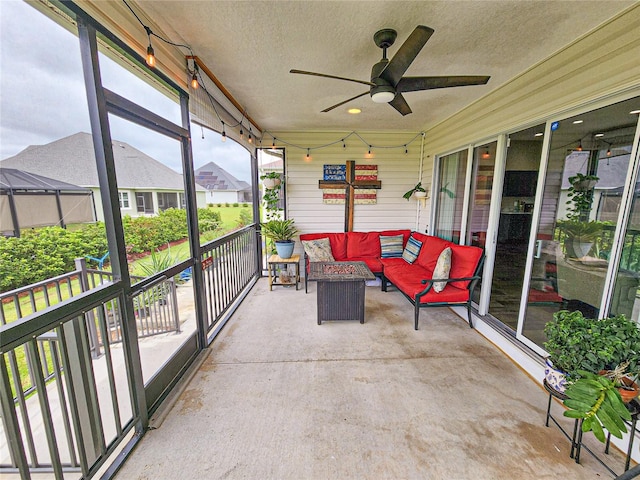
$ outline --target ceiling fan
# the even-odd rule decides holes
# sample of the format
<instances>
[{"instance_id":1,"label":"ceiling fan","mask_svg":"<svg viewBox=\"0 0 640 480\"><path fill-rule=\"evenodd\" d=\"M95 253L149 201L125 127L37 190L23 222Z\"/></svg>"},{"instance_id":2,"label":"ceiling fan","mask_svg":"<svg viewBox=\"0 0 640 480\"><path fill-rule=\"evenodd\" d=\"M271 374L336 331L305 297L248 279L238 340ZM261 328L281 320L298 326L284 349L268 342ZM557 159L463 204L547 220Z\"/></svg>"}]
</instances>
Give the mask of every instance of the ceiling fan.
<instances>
[{"instance_id":1,"label":"ceiling fan","mask_svg":"<svg viewBox=\"0 0 640 480\"><path fill-rule=\"evenodd\" d=\"M387 49L396 41L397 33L394 29L382 29L375 33L373 38L376 45L383 50L383 55L381 60L372 67L370 82L338 76L292 69L290 73L316 76L359 83L370 87L369 91L360 94L321 111L328 112L344 104L361 97L369 93L373 101L377 103L388 103L404 116L413 112L402 94L407 92L472 85L482 85L488 82L490 76L439 76L403 77L403 75L434 32L431 28L419 24L398 50L391 60L387 59Z\"/></svg>"}]
</instances>

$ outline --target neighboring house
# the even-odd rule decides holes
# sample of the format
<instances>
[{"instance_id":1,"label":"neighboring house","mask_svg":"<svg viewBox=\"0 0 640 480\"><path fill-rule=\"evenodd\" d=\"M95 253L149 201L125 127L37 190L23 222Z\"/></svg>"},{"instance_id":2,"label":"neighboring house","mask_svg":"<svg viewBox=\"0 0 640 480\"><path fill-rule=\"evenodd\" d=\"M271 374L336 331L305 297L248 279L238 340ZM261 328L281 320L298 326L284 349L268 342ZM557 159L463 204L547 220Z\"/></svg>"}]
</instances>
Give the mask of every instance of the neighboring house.
<instances>
[{"instance_id":1,"label":"neighboring house","mask_svg":"<svg viewBox=\"0 0 640 480\"><path fill-rule=\"evenodd\" d=\"M122 215L139 216L152 215L169 208L184 208L185 202L183 176L175 171L137 149L124 142L113 140L113 149L120 205ZM0 168L15 168L87 188L94 192L97 220L104 220L94 149L91 134L80 132L44 145L32 145L15 155L0 162ZM205 189L196 185L196 195L198 207L206 207Z\"/></svg>"},{"instance_id":2,"label":"neighboring house","mask_svg":"<svg viewBox=\"0 0 640 480\"><path fill-rule=\"evenodd\" d=\"M209 163L195 170L195 182L206 189L206 203L252 203L251 185L244 181L238 179L222 168L213 162Z\"/></svg>"}]
</instances>

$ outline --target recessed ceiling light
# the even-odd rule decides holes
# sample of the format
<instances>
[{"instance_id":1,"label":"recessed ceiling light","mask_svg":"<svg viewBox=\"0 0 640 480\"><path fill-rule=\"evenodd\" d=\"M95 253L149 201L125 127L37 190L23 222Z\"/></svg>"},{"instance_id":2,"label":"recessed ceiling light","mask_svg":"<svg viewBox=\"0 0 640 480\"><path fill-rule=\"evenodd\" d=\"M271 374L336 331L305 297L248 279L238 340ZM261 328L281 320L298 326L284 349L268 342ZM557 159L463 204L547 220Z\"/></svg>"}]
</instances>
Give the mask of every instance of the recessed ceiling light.
<instances>
[{"instance_id":1,"label":"recessed ceiling light","mask_svg":"<svg viewBox=\"0 0 640 480\"><path fill-rule=\"evenodd\" d=\"M594 135L594 137L599 138L604 136L604 133L598 133Z\"/></svg>"},{"instance_id":2,"label":"recessed ceiling light","mask_svg":"<svg viewBox=\"0 0 640 480\"><path fill-rule=\"evenodd\" d=\"M640 114L640 109L636 109L636 110L631 111L630 114Z\"/></svg>"},{"instance_id":3,"label":"recessed ceiling light","mask_svg":"<svg viewBox=\"0 0 640 480\"><path fill-rule=\"evenodd\" d=\"M539 137L544 135L544 133L542 132L538 132L534 134L535 137Z\"/></svg>"},{"instance_id":4,"label":"recessed ceiling light","mask_svg":"<svg viewBox=\"0 0 640 480\"><path fill-rule=\"evenodd\" d=\"M349 114L357 114L361 113L361 109L357 108L350 108L347 110Z\"/></svg>"},{"instance_id":5,"label":"recessed ceiling light","mask_svg":"<svg viewBox=\"0 0 640 480\"><path fill-rule=\"evenodd\" d=\"M572 122L574 123L572 124L579 124L583 123L583 120L576 120Z\"/></svg>"}]
</instances>

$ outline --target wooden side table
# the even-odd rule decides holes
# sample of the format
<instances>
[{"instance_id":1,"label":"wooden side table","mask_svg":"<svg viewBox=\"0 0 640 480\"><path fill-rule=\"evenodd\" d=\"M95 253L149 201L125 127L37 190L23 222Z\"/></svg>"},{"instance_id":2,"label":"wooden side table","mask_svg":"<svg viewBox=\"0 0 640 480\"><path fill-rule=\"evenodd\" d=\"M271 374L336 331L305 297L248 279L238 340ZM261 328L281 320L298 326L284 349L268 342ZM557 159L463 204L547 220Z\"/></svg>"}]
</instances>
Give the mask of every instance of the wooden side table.
<instances>
[{"instance_id":1,"label":"wooden side table","mask_svg":"<svg viewBox=\"0 0 640 480\"><path fill-rule=\"evenodd\" d=\"M290 286L294 284L293 282L289 283L283 283L279 281L277 274L276 267L278 264L283 265L295 265L295 286L297 291L299 287L300 275L300 268L299 264L300 258L299 254L292 255L291 258L284 259L276 254L272 254L267 261L267 266L270 292L273 286Z\"/></svg>"}]
</instances>

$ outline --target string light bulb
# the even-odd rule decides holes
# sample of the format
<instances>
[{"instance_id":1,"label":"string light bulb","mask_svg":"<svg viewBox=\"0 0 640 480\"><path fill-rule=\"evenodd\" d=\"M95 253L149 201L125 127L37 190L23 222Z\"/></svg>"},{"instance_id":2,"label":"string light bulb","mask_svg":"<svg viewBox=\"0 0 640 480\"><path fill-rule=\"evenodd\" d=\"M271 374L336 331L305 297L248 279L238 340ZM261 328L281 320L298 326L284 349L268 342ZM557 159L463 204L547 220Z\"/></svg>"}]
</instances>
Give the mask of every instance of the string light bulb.
<instances>
[{"instance_id":1,"label":"string light bulb","mask_svg":"<svg viewBox=\"0 0 640 480\"><path fill-rule=\"evenodd\" d=\"M248 141L249 143L253 143L253 138L251 132L251 128L250 131L248 135Z\"/></svg>"},{"instance_id":2,"label":"string light bulb","mask_svg":"<svg viewBox=\"0 0 640 480\"><path fill-rule=\"evenodd\" d=\"M198 67L196 63L194 61L194 68L192 77L191 82L191 86L194 90L198 88L199 86L198 80L197 79Z\"/></svg>"},{"instance_id":3,"label":"string light bulb","mask_svg":"<svg viewBox=\"0 0 640 480\"><path fill-rule=\"evenodd\" d=\"M152 32L150 28L146 26L144 26L146 32L148 36L149 44L147 49L146 62L149 67L155 67L156 63L156 61L153 46L152 48L151 37Z\"/></svg>"},{"instance_id":4,"label":"string light bulb","mask_svg":"<svg viewBox=\"0 0 640 480\"><path fill-rule=\"evenodd\" d=\"M344 139L340 140L342 141L342 145L343 149L346 149L346 144Z\"/></svg>"},{"instance_id":5,"label":"string light bulb","mask_svg":"<svg viewBox=\"0 0 640 480\"><path fill-rule=\"evenodd\" d=\"M483 159L487 159L490 158L490 153L488 149L486 149L485 152L483 152L481 156L482 156Z\"/></svg>"},{"instance_id":6,"label":"string light bulb","mask_svg":"<svg viewBox=\"0 0 640 480\"><path fill-rule=\"evenodd\" d=\"M575 149L580 152L584 150L583 149L582 144L580 139L578 147Z\"/></svg>"},{"instance_id":7,"label":"string light bulb","mask_svg":"<svg viewBox=\"0 0 640 480\"><path fill-rule=\"evenodd\" d=\"M310 160L311 159L310 152L310 148L307 148L306 160Z\"/></svg>"},{"instance_id":8,"label":"string light bulb","mask_svg":"<svg viewBox=\"0 0 640 480\"><path fill-rule=\"evenodd\" d=\"M272 141L272 149L275 149L276 145L275 147L275 139L276 141L275 136Z\"/></svg>"},{"instance_id":9,"label":"string light bulb","mask_svg":"<svg viewBox=\"0 0 640 480\"><path fill-rule=\"evenodd\" d=\"M240 139L243 140L244 138L244 133L242 127L241 127L239 133L240 135Z\"/></svg>"},{"instance_id":10,"label":"string light bulb","mask_svg":"<svg viewBox=\"0 0 640 480\"><path fill-rule=\"evenodd\" d=\"M225 129L225 125L224 122L220 122L222 123L222 128L221 141L224 142L225 142L227 138Z\"/></svg>"},{"instance_id":11,"label":"string light bulb","mask_svg":"<svg viewBox=\"0 0 640 480\"><path fill-rule=\"evenodd\" d=\"M369 147L368 154L370 157L371 153L371 149L372 147L370 144Z\"/></svg>"},{"instance_id":12,"label":"string light bulb","mask_svg":"<svg viewBox=\"0 0 640 480\"><path fill-rule=\"evenodd\" d=\"M407 145L404 145L405 151L405 155L408 154L408 149Z\"/></svg>"}]
</instances>

